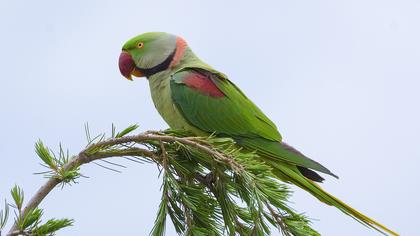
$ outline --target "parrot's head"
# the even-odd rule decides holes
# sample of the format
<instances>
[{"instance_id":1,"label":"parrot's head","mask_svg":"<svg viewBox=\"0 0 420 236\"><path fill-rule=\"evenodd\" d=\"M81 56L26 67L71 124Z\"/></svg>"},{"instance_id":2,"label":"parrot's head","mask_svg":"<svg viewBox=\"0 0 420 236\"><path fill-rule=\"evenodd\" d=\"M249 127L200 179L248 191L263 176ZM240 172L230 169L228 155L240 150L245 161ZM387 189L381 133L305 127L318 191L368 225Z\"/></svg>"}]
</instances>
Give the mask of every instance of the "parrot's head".
<instances>
[{"instance_id":1,"label":"parrot's head","mask_svg":"<svg viewBox=\"0 0 420 236\"><path fill-rule=\"evenodd\" d=\"M122 75L127 79L132 80L132 75L139 77L148 77L154 74L168 69L176 65L181 58L186 47L185 41L181 38L174 35L162 32L149 32L137 36L127 41L123 47L119 59L119 68Z\"/></svg>"}]
</instances>

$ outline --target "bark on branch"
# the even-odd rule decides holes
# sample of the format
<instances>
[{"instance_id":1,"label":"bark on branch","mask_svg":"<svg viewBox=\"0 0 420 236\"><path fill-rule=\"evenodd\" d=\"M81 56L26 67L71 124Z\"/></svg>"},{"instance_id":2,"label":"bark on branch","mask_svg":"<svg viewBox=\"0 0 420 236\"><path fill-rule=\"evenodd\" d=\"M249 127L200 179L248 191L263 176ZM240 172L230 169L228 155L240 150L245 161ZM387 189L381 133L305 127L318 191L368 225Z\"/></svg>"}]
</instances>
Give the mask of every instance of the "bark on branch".
<instances>
[{"instance_id":1,"label":"bark on branch","mask_svg":"<svg viewBox=\"0 0 420 236\"><path fill-rule=\"evenodd\" d=\"M163 158L158 154L145 148L131 147L127 148L124 152L111 153L105 152L98 152L92 155L87 154L92 149L122 144L133 143L143 144L148 141L171 142L178 142L198 149L208 154L218 160L229 163L235 171L241 171L243 167L234 161L233 159L226 156L222 153L204 144L200 143L199 139L192 137L186 137L182 138L161 134L157 132L149 131L138 135L126 136L119 138L112 138L99 142L90 145L81 151L78 155L74 157L64 166L64 170L70 170L96 160L114 157L125 157L130 156L147 158L153 161L160 162ZM56 186L64 181L55 177L50 177L44 185L41 186L23 209L22 213L22 217L26 215L31 209L35 209ZM12 236L24 233L19 231L18 227L15 223L8 232L7 236Z\"/></svg>"}]
</instances>

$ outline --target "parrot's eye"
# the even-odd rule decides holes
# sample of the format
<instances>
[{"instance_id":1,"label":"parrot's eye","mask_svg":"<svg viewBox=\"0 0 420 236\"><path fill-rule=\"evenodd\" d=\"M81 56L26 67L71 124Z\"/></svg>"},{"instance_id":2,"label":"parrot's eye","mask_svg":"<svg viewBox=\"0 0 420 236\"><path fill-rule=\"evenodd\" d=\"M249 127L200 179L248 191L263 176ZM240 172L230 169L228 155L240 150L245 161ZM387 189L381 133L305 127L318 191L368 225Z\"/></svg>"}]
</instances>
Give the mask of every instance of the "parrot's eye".
<instances>
[{"instance_id":1,"label":"parrot's eye","mask_svg":"<svg viewBox=\"0 0 420 236\"><path fill-rule=\"evenodd\" d=\"M137 45L138 48L142 48L144 45L144 43L143 42L139 42Z\"/></svg>"}]
</instances>

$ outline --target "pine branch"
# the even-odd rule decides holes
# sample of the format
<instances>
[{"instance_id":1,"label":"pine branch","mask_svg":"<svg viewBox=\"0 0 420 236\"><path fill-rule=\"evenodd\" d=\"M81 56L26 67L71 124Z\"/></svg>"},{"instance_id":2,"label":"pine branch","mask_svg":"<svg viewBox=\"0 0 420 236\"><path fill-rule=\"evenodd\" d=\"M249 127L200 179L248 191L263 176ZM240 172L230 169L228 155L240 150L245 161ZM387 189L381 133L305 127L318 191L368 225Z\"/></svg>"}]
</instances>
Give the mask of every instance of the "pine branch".
<instances>
[{"instance_id":1,"label":"pine branch","mask_svg":"<svg viewBox=\"0 0 420 236\"><path fill-rule=\"evenodd\" d=\"M138 162L154 162L163 169L162 199L151 235L164 235L167 216L171 219L179 235L270 235L270 225L277 227L285 236L298 235L320 235L310 227L310 221L286 205L290 193L287 186L277 180L271 172L271 168L258 159L257 154L239 149L231 139L212 136L208 137L194 137L187 133L180 131L169 130L162 132L149 131L135 135L127 135L138 127L132 126L116 134L114 125L110 139L101 134L92 139L87 125L86 127L87 147L71 158L60 146L57 156L40 141L36 145L36 152L48 170L43 173L48 179L23 208L23 191L17 187L13 189L12 194L17 207L17 219L7 235L49 235L62 228L72 224L72 220L52 220L40 225L42 212L38 207L43 200L55 187L73 183L81 176L80 166L103 159L103 165L111 165L115 168L123 168L124 166L105 160L114 157L122 157Z\"/></svg>"}]
</instances>

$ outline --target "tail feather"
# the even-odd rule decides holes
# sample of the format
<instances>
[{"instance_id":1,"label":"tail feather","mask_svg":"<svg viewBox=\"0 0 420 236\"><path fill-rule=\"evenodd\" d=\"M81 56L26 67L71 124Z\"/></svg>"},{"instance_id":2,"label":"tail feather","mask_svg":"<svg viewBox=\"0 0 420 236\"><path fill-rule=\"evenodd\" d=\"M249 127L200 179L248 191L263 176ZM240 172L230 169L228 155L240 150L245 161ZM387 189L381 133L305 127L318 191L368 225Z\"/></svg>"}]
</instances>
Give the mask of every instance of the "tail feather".
<instances>
[{"instance_id":1,"label":"tail feather","mask_svg":"<svg viewBox=\"0 0 420 236\"><path fill-rule=\"evenodd\" d=\"M304 167L298 166L297 167L298 169L301 174L307 178L313 181L317 182L322 183L325 179L317 173L316 172Z\"/></svg>"},{"instance_id":2,"label":"tail feather","mask_svg":"<svg viewBox=\"0 0 420 236\"><path fill-rule=\"evenodd\" d=\"M306 178L300 173L289 166L275 163L271 162L270 164L274 167L273 172L281 179L292 183L305 190L317 198L321 201L327 204L335 207L347 215L348 215L364 225L374 229L385 235L391 235L396 236L400 235L385 226L363 214L327 192L321 188L318 184Z\"/></svg>"}]
</instances>

